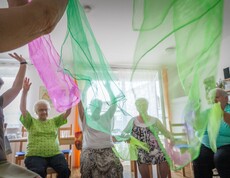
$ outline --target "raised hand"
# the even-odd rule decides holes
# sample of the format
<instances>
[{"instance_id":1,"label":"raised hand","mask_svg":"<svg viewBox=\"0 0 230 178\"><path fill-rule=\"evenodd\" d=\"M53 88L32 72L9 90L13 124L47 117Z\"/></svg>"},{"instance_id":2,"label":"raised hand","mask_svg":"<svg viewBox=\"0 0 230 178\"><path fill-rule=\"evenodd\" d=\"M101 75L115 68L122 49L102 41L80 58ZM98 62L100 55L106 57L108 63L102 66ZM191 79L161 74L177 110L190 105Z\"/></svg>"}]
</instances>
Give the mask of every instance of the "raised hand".
<instances>
[{"instance_id":1,"label":"raised hand","mask_svg":"<svg viewBox=\"0 0 230 178\"><path fill-rule=\"evenodd\" d=\"M15 59L21 63L22 62L26 62L26 60L21 56L23 55L19 55L16 53L12 53L14 54L9 53L9 57L10 56Z\"/></svg>"},{"instance_id":2,"label":"raised hand","mask_svg":"<svg viewBox=\"0 0 230 178\"><path fill-rule=\"evenodd\" d=\"M29 78L26 77L24 80L23 85L23 91L24 91L28 92L32 83L31 83Z\"/></svg>"}]
</instances>

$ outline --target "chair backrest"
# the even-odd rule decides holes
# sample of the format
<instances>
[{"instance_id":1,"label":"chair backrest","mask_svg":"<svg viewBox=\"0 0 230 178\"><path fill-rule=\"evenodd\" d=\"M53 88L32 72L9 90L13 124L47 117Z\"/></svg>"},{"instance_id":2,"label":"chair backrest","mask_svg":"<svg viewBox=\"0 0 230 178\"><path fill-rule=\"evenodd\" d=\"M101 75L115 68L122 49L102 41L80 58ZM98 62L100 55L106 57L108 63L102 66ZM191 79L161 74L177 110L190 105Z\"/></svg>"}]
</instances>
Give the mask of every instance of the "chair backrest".
<instances>
[{"instance_id":1,"label":"chair backrest","mask_svg":"<svg viewBox=\"0 0 230 178\"><path fill-rule=\"evenodd\" d=\"M58 130L58 136L60 142L60 139L68 136L72 135L73 131L72 130L72 123L70 126L62 127L61 126Z\"/></svg>"},{"instance_id":2,"label":"chair backrest","mask_svg":"<svg viewBox=\"0 0 230 178\"><path fill-rule=\"evenodd\" d=\"M27 131L25 127L23 126L22 125L21 131L21 135L22 137L26 137L27 135ZM23 149L23 142L22 140L19 144L19 151L22 151Z\"/></svg>"},{"instance_id":3,"label":"chair backrest","mask_svg":"<svg viewBox=\"0 0 230 178\"><path fill-rule=\"evenodd\" d=\"M70 144L66 145L66 142L65 137L72 136L72 124L69 126L65 127L61 127L58 129L58 133L59 143L60 145L65 146L63 145L70 147L66 150L67 149L62 150L62 151L64 154L67 162L70 168L71 168L71 156L72 148L72 144Z\"/></svg>"},{"instance_id":4,"label":"chair backrest","mask_svg":"<svg viewBox=\"0 0 230 178\"><path fill-rule=\"evenodd\" d=\"M185 125L185 123L171 123L170 121L170 130L174 137L177 138L179 137L180 138L184 137L185 139L187 135Z\"/></svg>"}]
</instances>

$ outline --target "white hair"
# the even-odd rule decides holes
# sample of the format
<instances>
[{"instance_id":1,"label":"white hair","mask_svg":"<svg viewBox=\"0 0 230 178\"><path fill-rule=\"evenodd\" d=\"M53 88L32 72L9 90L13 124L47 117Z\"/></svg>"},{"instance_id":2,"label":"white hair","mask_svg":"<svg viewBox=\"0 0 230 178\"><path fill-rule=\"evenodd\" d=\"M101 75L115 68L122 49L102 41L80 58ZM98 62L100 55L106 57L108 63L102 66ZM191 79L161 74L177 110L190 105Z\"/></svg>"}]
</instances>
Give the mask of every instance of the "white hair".
<instances>
[{"instance_id":1,"label":"white hair","mask_svg":"<svg viewBox=\"0 0 230 178\"><path fill-rule=\"evenodd\" d=\"M47 105L48 110L50 110L50 105L48 101L43 99L39 100L34 104L34 112L37 113L38 106L41 104L43 104Z\"/></svg>"}]
</instances>

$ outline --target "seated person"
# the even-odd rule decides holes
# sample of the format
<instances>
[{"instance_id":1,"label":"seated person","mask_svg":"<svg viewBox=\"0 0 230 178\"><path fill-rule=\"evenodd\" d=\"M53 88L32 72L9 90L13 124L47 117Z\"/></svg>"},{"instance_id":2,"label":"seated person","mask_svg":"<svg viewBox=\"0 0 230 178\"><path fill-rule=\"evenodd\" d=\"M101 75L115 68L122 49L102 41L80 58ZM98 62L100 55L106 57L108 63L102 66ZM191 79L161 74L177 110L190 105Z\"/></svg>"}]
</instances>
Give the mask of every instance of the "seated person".
<instances>
[{"instance_id":1,"label":"seated person","mask_svg":"<svg viewBox=\"0 0 230 178\"><path fill-rule=\"evenodd\" d=\"M220 126L218 134L216 140L216 145L217 149L216 153L213 152L210 145L209 135L207 129L205 131L201 142L201 146L199 156L193 161L193 165L194 173L195 178L212 178L213 176L213 169L216 168L220 177L223 178L229 178L230 176L230 113L230 106L228 103L228 95L223 89L217 88L210 91L215 93L214 102L216 103L220 103L222 111L223 111L223 117L220 123ZM201 119L203 118L209 120L209 114L208 114L210 110L208 110L203 113L203 117L199 118Z\"/></svg>"},{"instance_id":2,"label":"seated person","mask_svg":"<svg viewBox=\"0 0 230 178\"><path fill-rule=\"evenodd\" d=\"M42 178L46 178L47 174L46 169L51 166L57 173L59 178L68 178L70 175L70 171L66 160L62 152L60 151L58 137L58 128L67 123L67 118L72 110L70 108L64 113L51 119L48 119L48 113L50 106L48 102L44 100L40 100L35 104L34 109L38 117L38 119L33 118L29 112L27 111L26 106L27 95L30 88L31 84L27 77L24 81L22 94L21 99L20 109L22 114L20 118L21 122L27 130L28 134L28 142L25 162L25 166L30 170L39 174Z\"/></svg>"},{"instance_id":3,"label":"seated person","mask_svg":"<svg viewBox=\"0 0 230 178\"><path fill-rule=\"evenodd\" d=\"M167 163L163 153L157 141L149 127L152 126L152 128L156 130L156 132L161 132L165 137L170 139L173 140L173 138L171 134L163 125L160 121L160 120L152 116L148 115L147 110L148 112L148 101L144 98L140 98L135 101L136 108L139 113L139 115L135 117L131 120L133 122L132 135L134 137L139 140L148 144L150 149L149 152L146 151L142 149L138 149L138 159L137 161L139 170L142 177L143 178L148 178L150 177L148 169L148 165L151 164L156 165L154 164L159 164L159 171L161 178L166 178L169 176L170 170L168 163Z\"/></svg>"}]
</instances>

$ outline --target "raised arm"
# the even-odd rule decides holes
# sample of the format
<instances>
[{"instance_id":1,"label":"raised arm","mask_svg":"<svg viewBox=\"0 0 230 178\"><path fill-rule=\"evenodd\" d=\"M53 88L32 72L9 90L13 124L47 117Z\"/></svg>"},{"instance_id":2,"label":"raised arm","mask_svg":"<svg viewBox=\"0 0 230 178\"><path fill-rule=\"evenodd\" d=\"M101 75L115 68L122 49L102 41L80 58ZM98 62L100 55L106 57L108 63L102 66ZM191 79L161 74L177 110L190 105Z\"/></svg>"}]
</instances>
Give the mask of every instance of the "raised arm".
<instances>
[{"instance_id":1,"label":"raised arm","mask_svg":"<svg viewBox=\"0 0 230 178\"><path fill-rule=\"evenodd\" d=\"M0 52L4 52L20 47L41 36L49 33L54 29L56 25L59 21L64 13L68 0L32 0L31 2L24 5L25 1L23 0L17 3L18 0L11 0L7 3L13 8L4 8L0 9ZM16 5L20 5L21 6L13 7Z\"/></svg>"},{"instance_id":2,"label":"raised arm","mask_svg":"<svg viewBox=\"0 0 230 178\"><path fill-rule=\"evenodd\" d=\"M15 79L11 88L6 91L3 95L3 108L7 106L8 104L12 102L19 93L22 88L23 81L25 76L26 68L26 61L20 54L20 56L16 53L12 54L9 54L11 57L15 59L19 62L20 62L20 67ZM0 36L2 36L1 34Z\"/></svg>"},{"instance_id":3,"label":"raised arm","mask_svg":"<svg viewBox=\"0 0 230 178\"><path fill-rule=\"evenodd\" d=\"M71 112L72 108L71 108L67 110L66 111L63 115L63 118L66 119L67 119Z\"/></svg>"},{"instance_id":4,"label":"raised arm","mask_svg":"<svg viewBox=\"0 0 230 178\"><path fill-rule=\"evenodd\" d=\"M27 78L25 78L23 85L22 95L21 96L20 109L23 117L26 117L27 111L27 95L30 88L31 84L30 80Z\"/></svg>"},{"instance_id":5,"label":"raised arm","mask_svg":"<svg viewBox=\"0 0 230 178\"><path fill-rule=\"evenodd\" d=\"M84 119L85 121L85 117L84 108L81 100L78 104L78 110L81 121L83 122Z\"/></svg>"},{"instance_id":6,"label":"raised arm","mask_svg":"<svg viewBox=\"0 0 230 178\"><path fill-rule=\"evenodd\" d=\"M109 82L107 80L105 83L105 86L109 95L111 103L113 103L113 101L115 97L113 93Z\"/></svg>"},{"instance_id":7,"label":"raised arm","mask_svg":"<svg viewBox=\"0 0 230 178\"><path fill-rule=\"evenodd\" d=\"M117 103L114 103L115 96L114 95L110 86L109 82L107 80L105 84L105 85L110 98L110 102L111 106L109 108L103 115L108 115L110 119L111 118L114 116L114 115L116 111L117 107Z\"/></svg>"}]
</instances>

